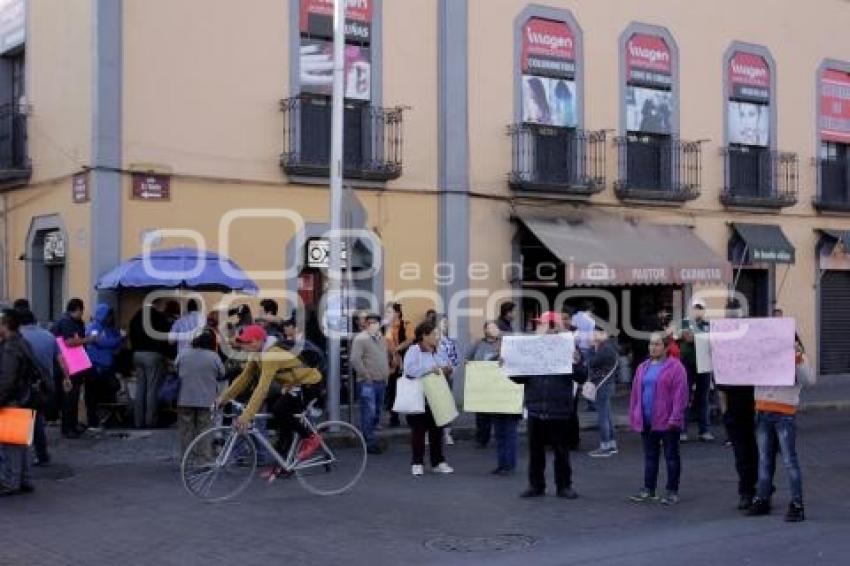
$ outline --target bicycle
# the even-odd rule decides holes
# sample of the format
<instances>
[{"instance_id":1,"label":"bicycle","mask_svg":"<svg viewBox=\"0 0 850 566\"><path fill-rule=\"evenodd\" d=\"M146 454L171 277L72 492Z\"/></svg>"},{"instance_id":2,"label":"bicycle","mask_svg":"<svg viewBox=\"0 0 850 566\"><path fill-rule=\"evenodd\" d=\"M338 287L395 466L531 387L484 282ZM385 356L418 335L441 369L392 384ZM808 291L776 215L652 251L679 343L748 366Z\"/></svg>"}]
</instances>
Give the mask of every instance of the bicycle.
<instances>
[{"instance_id":1,"label":"bicycle","mask_svg":"<svg viewBox=\"0 0 850 566\"><path fill-rule=\"evenodd\" d=\"M265 449L277 466L269 480L282 476L295 476L304 489L316 495L327 496L345 493L357 483L365 470L367 457L366 444L360 431L349 423L338 421L326 421L315 425L311 417L315 411L315 399L297 417L307 430L322 437L320 448L310 457L302 461L297 456L301 441L297 433L293 433L292 441L284 458L266 437L254 427L254 421L272 419L272 414L257 414L246 432L241 433L231 426L217 426L206 430L193 440L182 457L181 476L184 487L191 494L208 502L221 502L235 497L246 489L254 477L258 463L258 445ZM225 416L234 418L244 410L244 406L236 402L230 402L237 412Z\"/></svg>"}]
</instances>

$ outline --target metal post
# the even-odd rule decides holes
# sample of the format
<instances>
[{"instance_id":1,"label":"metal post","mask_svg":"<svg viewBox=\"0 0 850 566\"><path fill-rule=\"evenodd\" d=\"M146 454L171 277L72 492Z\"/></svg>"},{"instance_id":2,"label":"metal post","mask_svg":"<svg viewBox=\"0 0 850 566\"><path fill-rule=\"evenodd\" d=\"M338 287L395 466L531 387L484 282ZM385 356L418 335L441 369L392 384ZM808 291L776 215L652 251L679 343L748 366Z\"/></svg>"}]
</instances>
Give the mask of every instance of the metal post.
<instances>
[{"instance_id":1,"label":"metal post","mask_svg":"<svg viewBox=\"0 0 850 566\"><path fill-rule=\"evenodd\" d=\"M335 319L338 315L342 316L345 309L340 296L341 270L341 242L340 238L341 226L343 156L344 37L345 0L334 0L334 39L333 46L334 60L332 106L330 181L330 222L331 226L330 243L328 294L339 306L339 312L325 318L330 322L328 349L328 371L327 382L329 419L338 420L340 416L340 333L343 327Z\"/></svg>"}]
</instances>

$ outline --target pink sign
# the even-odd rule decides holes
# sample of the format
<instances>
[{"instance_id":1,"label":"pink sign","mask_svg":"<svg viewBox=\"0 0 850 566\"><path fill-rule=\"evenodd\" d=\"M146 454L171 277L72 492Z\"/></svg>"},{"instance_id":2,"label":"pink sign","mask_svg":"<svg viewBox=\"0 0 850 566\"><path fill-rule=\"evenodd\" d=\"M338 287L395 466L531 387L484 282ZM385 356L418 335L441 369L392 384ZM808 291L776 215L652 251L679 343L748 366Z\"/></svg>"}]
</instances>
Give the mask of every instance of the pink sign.
<instances>
[{"instance_id":1,"label":"pink sign","mask_svg":"<svg viewBox=\"0 0 850 566\"><path fill-rule=\"evenodd\" d=\"M75 375L92 367L91 362L83 346L71 347L67 346L63 338L57 336L56 340L60 350L60 354L64 362L69 375Z\"/></svg>"},{"instance_id":2,"label":"pink sign","mask_svg":"<svg viewBox=\"0 0 850 566\"><path fill-rule=\"evenodd\" d=\"M711 359L715 381L719 385L741 385L792 386L795 382L795 321L791 318L751 318L747 319L723 319L710 321L710 335Z\"/></svg>"}]
</instances>

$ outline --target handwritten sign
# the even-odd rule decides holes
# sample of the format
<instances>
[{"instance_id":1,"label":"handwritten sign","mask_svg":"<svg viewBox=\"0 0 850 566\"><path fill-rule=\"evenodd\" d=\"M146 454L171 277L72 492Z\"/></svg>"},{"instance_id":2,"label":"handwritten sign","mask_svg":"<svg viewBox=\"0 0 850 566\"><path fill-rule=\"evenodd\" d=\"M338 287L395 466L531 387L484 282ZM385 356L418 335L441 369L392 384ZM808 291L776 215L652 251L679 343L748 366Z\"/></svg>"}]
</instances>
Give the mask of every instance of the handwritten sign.
<instances>
[{"instance_id":1,"label":"handwritten sign","mask_svg":"<svg viewBox=\"0 0 850 566\"><path fill-rule=\"evenodd\" d=\"M468 362L465 372L464 399L464 411L478 413L522 414L523 401L523 386L512 382L496 362L479 362Z\"/></svg>"},{"instance_id":2,"label":"handwritten sign","mask_svg":"<svg viewBox=\"0 0 850 566\"><path fill-rule=\"evenodd\" d=\"M449 388L447 380L442 373L436 374L431 373L422 379L423 390L435 423L438 427L447 425L451 422L459 415L455 400Z\"/></svg>"},{"instance_id":3,"label":"handwritten sign","mask_svg":"<svg viewBox=\"0 0 850 566\"><path fill-rule=\"evenodd\" d=\"M694 338L696 355L697 373L707 373L712 371L711 354L710 342L709 337L709 333L705 332L698 332L700 333L695 333Z\"/></svg>"},{"instance_id":4,"label":"handwritten sign","mask_svg":"<svg viewBox=\"0 0 850 566\"><path fill-rule=\"evenodd\" d=\"M791 386L795 381L795 321L790 318L766 318L764 319L731 319L711 320L710 325L710 336L711 358L716 384L724 385L746 385Z\"/></svg>"},{"instance_id":5,"label":"handwritten sign","mask_svg":"<svg viewBox=\"0 0 850 566\"><path fill-rule=\"evenodd\" d=\"M533 335L521 336L504 336L502 340L501 356L504 361L503 369L506 374L515 376L532 375L571 374L573 356L575 347L574 336L569 333Z\"/></svg>"}]
</instances>

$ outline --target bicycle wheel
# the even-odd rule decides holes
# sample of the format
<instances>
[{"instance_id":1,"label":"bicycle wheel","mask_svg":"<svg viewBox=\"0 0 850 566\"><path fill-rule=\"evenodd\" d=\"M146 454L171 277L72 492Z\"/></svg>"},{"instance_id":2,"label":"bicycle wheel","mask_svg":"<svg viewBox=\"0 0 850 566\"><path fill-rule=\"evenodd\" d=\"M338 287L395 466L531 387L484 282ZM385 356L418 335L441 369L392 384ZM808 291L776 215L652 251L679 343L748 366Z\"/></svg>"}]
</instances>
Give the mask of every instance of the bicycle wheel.
<instances>
[{"instance_id":1,"label":"bicycle wheel","mask_svg":"<svg viewBox=\"0 0 850 566\"><path fill-rule=\"evenodd\" d=\"M322 445L314 456L303 462L298 463L295 467L296 477L303 487L311 493L325 496L343 493L355 485L365 470L367 458L366 444L359 430L350 424L339 421L327 421L316 426L318 434L322 437Z\"/></svg>"},{"instance_id":2,"label":"bicycle wheel","mask_svg":"<svg viewBox=\"0 0 850 566\"><path fill-rule=\"evenodd\" d=\"M257 467L257 451L252 437L248 434L239 434L231 427L220 426L206 430L192 441L184 455L181 466L181 474L184 487L190 494L209 502L220 502L236 496L245 489L253 478Z\"/></svg>"}]
</instances>

